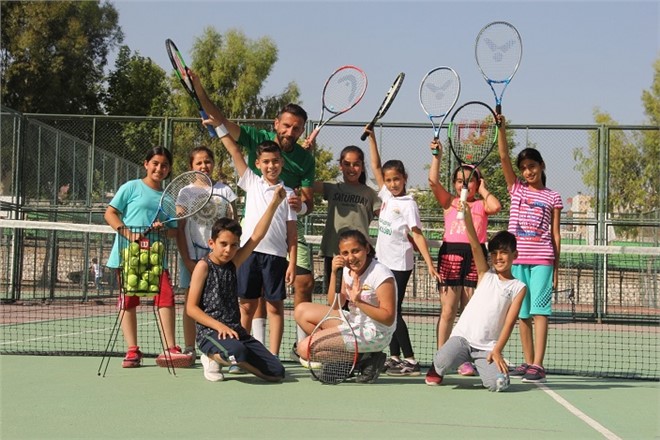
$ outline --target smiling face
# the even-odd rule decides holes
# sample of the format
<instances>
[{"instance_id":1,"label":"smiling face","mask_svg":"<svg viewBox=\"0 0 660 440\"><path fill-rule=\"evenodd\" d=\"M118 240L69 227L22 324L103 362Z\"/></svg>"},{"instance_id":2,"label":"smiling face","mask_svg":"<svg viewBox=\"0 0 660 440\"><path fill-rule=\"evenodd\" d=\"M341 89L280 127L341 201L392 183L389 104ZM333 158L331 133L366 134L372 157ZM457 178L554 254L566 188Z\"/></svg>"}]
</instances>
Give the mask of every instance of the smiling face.
<instances>
[{"instance_id":1,"label":"smiling face","mask_svg":"<svg viewBox=\"0 0 660 440\"><path fill-rule=\"evenodd\" d=\"M144 181L147 185L155 189L160 189L162 183L168 176L170 172L171 166L168 159L163 155L155 155L144 162L144 167L146 171L146 175Z\"/></svg>"},{"instance_id":2,"label":"smiling face","mask_svg":"<svg viewBox=\"0 0 660 440\"><path fill-rule=\"evenodd\" d=\"M519 169L524 180L532 187L537 188L541 188L544 186L542 182L542 176L545 168L544 164L534 160L530 159L522 159L518 165Z\"/></svg>"},{"instance_id":3,"label":"smiling face","mask_svg":"<svg viewBox=\"0 0 660 440\"><path fill-rule=\"evenodd\" d=\"M339 253L344 259L345 263L350 270L355 273L360 274L366 269L368 263L369 245L365 246L353 237L350 237L339 241Z\"/></svg>"},{"instance_id":4,"label":"smiling face","mask_svg":"<svg viewBox=\"0 0 660 440\"><path fill-rule=\"evenodd\" d=\"M256 160L255 162L265 180L269 183L274 185L278 183L282 168L282 160L280 152L262 152Z\"/></svg>"},{"instance_id":5,"label":"smiling face","mask_svg":"<svg viewBox=\"0 0 660 440\"><path fill-rule=\"evenodd\" d=\"M363 161L360 156L357 152L349 151L343 157L340 161L339 167L341 171L343 176L344 182L351 184L358 184L360 176L364 169L364 165Z\"/></svg>"},{"instance_id":6,"label":"smiling face","mask_svg":"<svg viewBox=\"0 0 660 440\"><path fill-rule=\"evenodd\" d=\"M386 187L390 192L394 196L399 196L405 194L406 185L407 179L405 175L400 173L399 171L393 168L388 168L383 173L383 177L384 183Z\"/></svg>"}]
</instances>

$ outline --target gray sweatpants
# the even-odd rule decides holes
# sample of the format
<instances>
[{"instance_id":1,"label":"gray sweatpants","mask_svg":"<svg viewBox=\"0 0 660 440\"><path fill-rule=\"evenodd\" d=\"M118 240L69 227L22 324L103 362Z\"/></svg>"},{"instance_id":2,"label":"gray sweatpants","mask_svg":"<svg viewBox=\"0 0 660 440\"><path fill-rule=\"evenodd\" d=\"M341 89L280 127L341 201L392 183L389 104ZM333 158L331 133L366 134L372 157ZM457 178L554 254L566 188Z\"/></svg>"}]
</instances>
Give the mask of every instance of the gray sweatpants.
<instances>
[{"instance_id":1,"label":"gray sweatpants","mask_svg":"<svg viewBox=\"0 0 660 440\"><path fill-rule=\"evenodd\" d=\"M492 391L497 390L497 376L500 372L495 363L488 363L486 359L490 351L479 350L470 346L466 338L455 336L449 338L441 348L436 353L433 360L435 369L440 376L444 376L448 372L454 372L462 364L466 362L473 362L482 381L484 387Z\"/></svg>"}]
</instances>

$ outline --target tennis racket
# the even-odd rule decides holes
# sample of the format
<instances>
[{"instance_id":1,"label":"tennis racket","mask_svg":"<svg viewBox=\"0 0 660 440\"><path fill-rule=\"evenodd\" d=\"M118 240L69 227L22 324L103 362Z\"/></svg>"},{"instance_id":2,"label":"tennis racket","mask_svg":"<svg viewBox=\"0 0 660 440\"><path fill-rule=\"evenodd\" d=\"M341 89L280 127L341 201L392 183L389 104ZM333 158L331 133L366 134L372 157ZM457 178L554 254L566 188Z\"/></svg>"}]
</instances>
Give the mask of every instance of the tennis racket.
<instances>
[{"instance_id":1,"label":"tennis racket","mask_svg":"<svg viewBox=\"0 0 660 440\"><path fill-rule=\"evenodd\" d=\"M517 71L522 57L522 42L520 34L514 26L506 22L498 21L486 25L478 34L475 44L475 55L478 66L484 78L490 87L495 97L496 107L495 112L501 115L501 105L503 94L511 80ZM495 86L501 87L499 94L495 91Z\"/></svg>"},{"instance_id":2,"label":"tennis racket","mask_svg":"<svg viewBox=\"0 0 660 440\"><path fill-rule=\"evenodd\" d=\"M213 225L217 219L224 218L236 219L234 209L232 204L228 199L221 195L214 193L207 203L187 220L193 222L198 226L188 229L191 242L195 251L196 259L199 259L210 252L208 245L208 240L211 236L211 232ZM188 192L197 192L197 194L190 194L192 200L205 196L198 187L192 186L183 189L180 194L186 194Z\"/></svg>"},{"instance_id":3,"label":"tennis racket","mask_svg":"<svg viewBox=\"0 0 660 440\"><path fill-rule=\"evenodd\" d=\"M170 182L164 190L160 199L158 209L151 223L152 225L141 236L145 236L152 231L154 222L160 220L161 223L166 224L175 221L185 219L192 216L204 208L212 196L212 182L207 174L197 171L189 171L179 175ZM190 187L194 187L196 191L190 191Z\"/></svg>"},{"instance_id":4,"label":"tennis racket","mask_svg":"<svg viewBox=\"0 0 660 440\"><path fill-rule=\"evenodd\" d=\"M468 185L472 178L477 167L485 160L496 144L498 135L498 129L496 116L492 109L485 103L477 101L470 101L459 107L453 114L448 128L450 149L460 165L463 181L460 197L461 202L465 203L468 195ZM465 167L473 169L466 179ZM463 212L459 210L457 219L463 219Z\"/></svg>"},{"instance_id":5,"label":"tennis racket","mask_svg":"<svg viewBox=\"0 0 660 440\"><path fill-rule=\"evenodd\" d=\"M324 384L337 384L342 382L350 376L354 369L358 358L357 338L351 326L347 320L341 307L342 289L342 269L338 269L336 273L335 296L329 311L317 325L310 335L308 349L310 370L312 375ZM351 334L348 341L342 335L347 329ZM343 331L338 331L338 325Z\"/></svg>"},{"instance_id":6,"label":"tennis racket","mask_svg":"<svg viewBox=\"0 0 660 440\"><path fill-rule=\"evenodd\" d=\"M200 101L195 90L191 79L188 72L189 70L180 52L175 44L171 39L166 39L166 50L172 65L184 89L192 99L197 107L200 114L203 119L208 119L208 116L203 109ZM207 127L210 137L217 137L214 128L210 126Z\"/></svg>"},{"instance_id":7,"label":"tennis racket","mask_svg":"<svg viewBox=\"0 0 660 440\"><path fill-rule=\"evenodd\" d=\"M392 85L388 91L381 105L376 114L368 126L368 130L372 130L376 122L380 119L385 115L396 96L403 83L405 77L405 73L401 72L397 77ZM365 131L361 136L361 140L364 141L368 137L368 133Z\"/></svg>"},{"instance_id":8,"label":"tennis racket","mask_svg":"<svg viewBox=\"0 0 660 440\"><path fill-rule=\"evenodd\" d=\"M338 116L347 112L359 103L363 96L367 88L367 75L359 68L351 65L347 65L339 68L329 76L325 84L322 96L322 109L319 123L307 139L307 144L311 146L322 127ZM331 116L325 121L324 119L326 111Z\"/></svg>"},{"instance_id":9,"label":"tennis racket","mask_svg":"<svg viewBox=\"0 0 660 440\"><path fill-rule=\"evenodd\" d=\"M419 92L419 99L421 107L427 115L432 125L434 132L434 140L438 140L442 125L457 102L460 92L460 79L457 73L449 67L443 66L429 71L424 77L421 82ZM435 124L435 119L440 119L439 124ZM432 153L437 155L437 150Z\"/></svg>"}]
</instances>

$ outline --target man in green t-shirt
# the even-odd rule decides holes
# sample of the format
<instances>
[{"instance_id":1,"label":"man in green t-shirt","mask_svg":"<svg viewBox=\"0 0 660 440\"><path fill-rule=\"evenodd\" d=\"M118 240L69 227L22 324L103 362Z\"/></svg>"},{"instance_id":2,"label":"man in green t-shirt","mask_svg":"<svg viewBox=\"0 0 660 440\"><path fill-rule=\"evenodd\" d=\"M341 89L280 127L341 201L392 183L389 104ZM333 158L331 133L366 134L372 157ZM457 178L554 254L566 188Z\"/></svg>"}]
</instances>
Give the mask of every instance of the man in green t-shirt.
<instances>
[{"instance_id":1,"label":"man in green t-shirt","mask_svg":"<svg viewBox=\"0 0 660 440\"><path fill-rule=\"evenodd\" d=\"M294 286L294 307L301 302L310 302L314 284L312 256L304 237L304 231L301 217L313 211L313 186L315 179L315 160L313 154L296 142L304 132L307 119L307 114L303 108L295 104L288 104L282 109L274 120L274 131L262 130L246 125L239 125L227 119L217 106L210 100L197 76L192 72L193 83L205 111L219 121L238 144L248 152L247 163L254 172L261 175L256 165L256 147L265 140L271 140L278 144L282 151L283 168L280 177L286 186L295 189L296 194L288 199L289 204L298 214L298 249L296 275ZM253 321L254 336L259 339L260 326ZM306 336L299 327L298 332L298 341ZM255 319L261 319L262 313L256 312Z\"/></svg>"}]
</instances>

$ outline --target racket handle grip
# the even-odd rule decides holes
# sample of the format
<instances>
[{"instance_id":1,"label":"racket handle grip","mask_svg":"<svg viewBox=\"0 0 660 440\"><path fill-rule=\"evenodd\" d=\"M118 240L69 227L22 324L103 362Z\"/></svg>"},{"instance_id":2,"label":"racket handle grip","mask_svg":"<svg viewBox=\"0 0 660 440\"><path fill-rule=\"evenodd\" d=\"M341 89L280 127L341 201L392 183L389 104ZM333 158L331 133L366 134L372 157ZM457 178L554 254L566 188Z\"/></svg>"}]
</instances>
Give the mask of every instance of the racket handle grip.
<instances>
[{"instance_id":1,"label":"racket handle grip","mask_svg":"<svg viewBox=\"0 0 660 440\"><path fill-rule=\"evenodd\" d=\"M320 130L320 127L316 127L312 132L308 138L306 140L307 145L310 146L313 144Z\"/></svg>"},{"instance_id":2,"label":"racket handle grip","mask_svg":"<svg viewBox=\"0 0 660 440\"><path fill-rule=\"evenodd\" d=\"M206 127L208 131L210 136L213 138L217 137L217 135L215 132L214 128L212 126L208 126ZM209 119L208 114L203 110L199 110L200 114L203 119Z\"/></svg>"},{"instance_id":3,"label":"racket handle grip","mask_svg":"<svg viewBox=\"0 0 660 440\"><path fill-rule=\"evenodd\" d=\"M501 110L502 110L501 104L496 104L496 108L495 111L497 115L500 115L501 114Z\"/></svg>"},{"instance_id":4,"label":"racket handle grip","mask_svg":"<svg viewBox=\"0 0 660 440\"><path fill-rule=\"evenodd\" d=\"M365 141L369 135L370 134L366 131L364 131L360 139L363 141ZM368 127L369 130L373 130L374 126L373 122L372 124L371 122Z\"/></svg>"},{"instance_id":5,"label":"racket handle grip","mask_svg":"<svg viewBox=\"0 0 660 440\"><path fill-rule=\"evenodd\" d=\"M342 276L343 270L344 269L340 268L336 270L335 275L335 293L338 294L341 292L342 282Z\"/></svg>"},{"instance_id":6,"label":"racket handle grip","mask_svg":"<svg viewBox=\"0 0 660 440\"><path fill-rule=\"evenodd\" d=\"M467 188L462 188L460 196L460 200L462 205L466 202L467 198L468 190ZM463 220L464 218L464 212L462 209L458 211L456 218L459 220Z\"/></svg>"}]
</instances>

